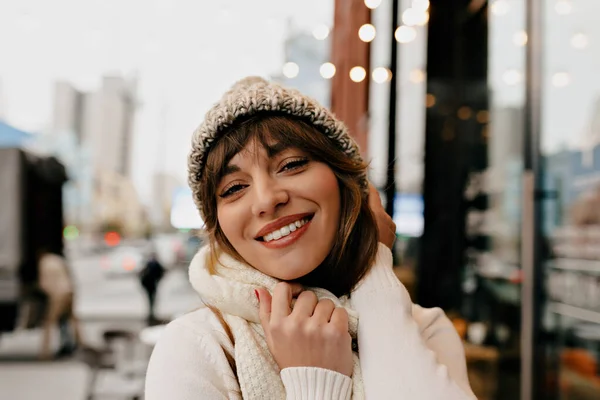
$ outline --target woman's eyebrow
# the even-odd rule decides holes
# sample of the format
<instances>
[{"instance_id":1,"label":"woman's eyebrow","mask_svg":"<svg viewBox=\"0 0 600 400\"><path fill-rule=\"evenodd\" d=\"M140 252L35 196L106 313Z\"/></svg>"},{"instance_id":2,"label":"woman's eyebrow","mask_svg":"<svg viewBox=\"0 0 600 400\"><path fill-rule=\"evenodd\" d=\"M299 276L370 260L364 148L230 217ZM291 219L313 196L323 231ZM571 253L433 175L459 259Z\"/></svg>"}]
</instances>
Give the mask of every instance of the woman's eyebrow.
<instances>
[{"instance_id":1,"label":"woman's eyebrow","mask_svg":"<svg viewBox=\"0 0 600 400\"><path fill-rule=\"evenodd\" d=\"M228 164L223 170L221 177L224 177L228 175L233 173L238 172L241 170L240 167L234 164Z\"/></svg>"},{"instance_id":2,"label":"woman's eyebrow","mask_svg":"<svg viewBox=\"0 0 600 400\"><path fill-rule=\"evenodd\" d=\"M272 158L274 157L283 151L289 148L289 145L279 142L273 144L264 146L266 150L268 158Z\"/></svg>"}]
</instances>

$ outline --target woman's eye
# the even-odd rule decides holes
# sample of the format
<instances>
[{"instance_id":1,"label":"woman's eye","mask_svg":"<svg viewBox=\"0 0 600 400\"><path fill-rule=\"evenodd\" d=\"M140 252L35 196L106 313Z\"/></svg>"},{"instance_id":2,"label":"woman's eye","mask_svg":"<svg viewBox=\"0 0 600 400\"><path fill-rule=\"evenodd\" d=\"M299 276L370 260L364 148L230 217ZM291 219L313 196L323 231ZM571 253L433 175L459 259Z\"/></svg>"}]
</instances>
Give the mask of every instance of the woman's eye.
<instances>
[{"instance_id":1,"label":"woman's eye","mask_svg":"<svg viewBox=\"0 0 600 400\"><path fill-rule=\"evenodd\" d=\"M281 172L292 170L303 167L307 164L309 160L307 159L296 159L298 160L294 160L287 163L281 168Z\"/></svg>"},{"instance_id":2,"label":"woman's eye","mask_svg":"<svg viewBox=\"0 0 600 400\"><path fill-rule=\"evenodd\" d=\"M246 186L241 184L240 184L236 184L228 187L219 195L221 198L225 198L230 196L233 195L241 190Z\"/></svg>"}]
</instances>

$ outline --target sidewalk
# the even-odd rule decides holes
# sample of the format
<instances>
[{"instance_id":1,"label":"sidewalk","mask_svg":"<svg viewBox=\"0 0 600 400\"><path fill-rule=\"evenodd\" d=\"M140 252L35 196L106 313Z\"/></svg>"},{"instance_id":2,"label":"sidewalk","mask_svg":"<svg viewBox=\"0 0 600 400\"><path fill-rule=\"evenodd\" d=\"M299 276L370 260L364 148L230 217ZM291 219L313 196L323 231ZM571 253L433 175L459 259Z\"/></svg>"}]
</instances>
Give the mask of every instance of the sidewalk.
<instances>
[{"instance_id":1,"label":"sidewalk","mask_svg":"<svg viewBox=\"0 0 600 400\"><path fill-rule=\"evenodd\" d=\"M76 313L82 321L113 320L124 320L141 321L146 319L148 305L147 300L139 283L136 278L114 280L105 287L100 287L96 293L89 290L83 291L77 300ZM181 314L192 310L201 305L200 297L191 287L188 280L186 270L176 270L168 273L160 284L157 295L156 314L160 319L171 319Z\"/></svg>"},{"instance_id":2,"label":"sidewalk","mask_svg":"<svg viewBox=\"0 0 600 400\"><path fill-rule=\"evenodd\" d=\"M90 377L90 370L86 365L75 362L38 362L34 363L0 363L0 391L2 399L13 400L85 400L87 384Z\"/></svg>"},{"instance_id":3,"label":"sidewalk","mask_svg":"<svg viewBox=\"0 0 600 400\"><path fill-rule=\"evenodd\" d=\"M75 360L48 362L37 361L42 333L40 329L9 333L0 337L0 398L9 400L85 400L86 392L92 373L89 366ZM104 346L102 335L107 330L124 330L136 333L141 331L146 325L147 304L138 283L134 280L112 283L94 292L87 294L78 304L76 311L80 319L83 337L87 345L100 349ZM169 320L201 306L200 299L190 287L185 271L169 272L160 286L157 301L157 315L160 319ZM143 375L135 379L124 379L111 371L103 371L98 377L96 388L102 392L138 393L143 382ZM52 347L55 351L58 346L58 333L54 331L52 337ZM142 362L143 371L147 356L140 355L137 359Z\"/></svg>"}]
</instances>

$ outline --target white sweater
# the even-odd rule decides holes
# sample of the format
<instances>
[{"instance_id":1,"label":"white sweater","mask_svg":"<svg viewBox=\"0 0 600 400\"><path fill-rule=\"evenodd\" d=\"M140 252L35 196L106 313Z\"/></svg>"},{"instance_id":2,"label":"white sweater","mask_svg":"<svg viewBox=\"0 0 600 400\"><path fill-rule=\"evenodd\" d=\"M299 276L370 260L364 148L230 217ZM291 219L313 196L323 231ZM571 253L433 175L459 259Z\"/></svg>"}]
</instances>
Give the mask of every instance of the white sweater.
<instances>
[{"instance_id":1,"label":"white sweater","mask_svg":"<svg viewBox=\"0 0 600 400\"><path fill-rule=\"evenodd\" d=\"M352 293L352 306L359 314L358 345L366 399L407 399L414 400L441 399L454 400L475 398L470 388L462 344L451 322L440 309L425 309L412 304L406 290L393 274L391 252L380 245L377 262L365 278ZM146 376L146 400L242 399L240 387L227 359L234 355L234 348L220 321L210 309L202 308L170 322L153 351ZM283 369L280 374L288 400L337 399L351 399L352 382L349 377L329 370L303 367Z\"/></svg>"}]
</instances>

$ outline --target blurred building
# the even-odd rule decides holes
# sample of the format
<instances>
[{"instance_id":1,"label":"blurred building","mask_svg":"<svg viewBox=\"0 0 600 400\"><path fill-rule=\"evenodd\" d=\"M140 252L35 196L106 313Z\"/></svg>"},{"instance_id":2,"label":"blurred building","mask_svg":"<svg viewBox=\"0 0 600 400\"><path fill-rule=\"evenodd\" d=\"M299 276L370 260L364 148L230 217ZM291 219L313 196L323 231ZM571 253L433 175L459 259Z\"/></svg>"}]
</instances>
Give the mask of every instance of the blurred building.
<instances>
[{"instance_id":1,"label":"blurred building","mask_svg":"<svg viewBox=\"0 0 600 400\"><path fill-rule=\"evenodd\" d=\"M81 124L81 138L83 143L93 149L92 156L93 169L97 171L103 170L116 172L125 177L129 175L131 158L131 148L133 132L133 121L135 116L136 102L136 82L116 77L104 77L100 90L85 95L84 104L79 106L83 114ZM74 123L79 122L76 116Z\"/></svg>"},{"instance_id":2,"label":"blurred building","mask_svg":"<svg viewBox=\"0 0 600 400\"><path fill-rule=\"evenodd\" d=\"M6 103L4 95L4 89L3 82L0 78L0 120L4 120L7 111L6 110Z\"/></svg>"},{"instance_id":3,"label":"blurred building","mask_svg":"<svg viewBox=\"0 0 600 400\"><path fill-rule=\"evenodd\" d=\"M74 134L78 144L81 144L84 131L83 125L84 117L83 109L87 94L76 89L73 85L68 82L62 81L57 81L54 86L53 119L53 124L52 131L57 135L68 133Z\"/></svg>"},{"instance_id":4,"label":"blurred building","mask_svg":"<svg viewBox=\"0 0 600 400\"><path fill-rule=\"evenodd\" d=\"M153 177L153 198L151 204L150 215L151 223L156 230L163 231L167 231L173 229L171 222L171 215L175 193L183 185L175 176L164 173L156 173Z\"/></svg>"},{"instance_id":5,"label":"blurred building","mask_svg":"<svg viewBox=\"0 0 600 400\"><path fill-rule=\"evenodd\" d=\"M322 64L329 61L330 47L330 41L328 36L324 38L317 39L311 34L297 29L292 26L289 28L288 35L284 45L285 59L286 65L290 70L284 70L281 75L273 76L273 80L281 82L284 86L296 88L325 106L329 107L331 99L331 82L321 76L320 69Z\"/></svg>"},{"instance_id":6,"label":"blurred building","mask_svg":"<svg viewBox=\"0 0 600 400\"><path fill-rule=\"evenodd\" d=\"M65 186L65 217L68 223L79 225L81 230L98 231L118 220L123 225L122 230L128 234L141 233L144 224L138 219L144 212L130 178L131 149L136 105L136 82L114 76L103 78L100 88L92 92L81 92L68 82L57 82L55 86L54 101L54 114L52 134L46 138L46 146L59 155L68 167L71 182Z\"/></svg>"},{"instance_id":7,"label":"blurred building","mask_svg":"<svg viewBox=\"0 0 600 400\"><path fill-rule=\"evenodd\" d=\"M95 183L92 199L93 207L92 222L93 226L97 227L101 230L106 231L113 230L121 232L124 236L139 236L146 233L147 223L147 219L145 210L141 205L135 189L130 179L116 172L105 170L100 170L96 175L94 179Z\"/></svg>"}]
</instances>

